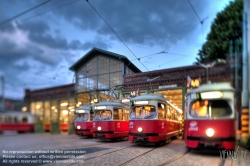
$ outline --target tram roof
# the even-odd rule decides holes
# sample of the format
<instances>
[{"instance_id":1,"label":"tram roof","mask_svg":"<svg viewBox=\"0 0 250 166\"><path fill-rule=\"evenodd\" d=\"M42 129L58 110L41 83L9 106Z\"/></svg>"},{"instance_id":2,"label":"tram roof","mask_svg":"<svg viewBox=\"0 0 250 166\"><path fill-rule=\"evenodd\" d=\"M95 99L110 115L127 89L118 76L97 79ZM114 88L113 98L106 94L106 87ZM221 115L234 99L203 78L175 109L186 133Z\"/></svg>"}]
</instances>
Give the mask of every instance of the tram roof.
<instances>
[{"instance_id":1,"label":"tram roof","mask_svg":"<svg viewBox=\"0 0 250 166\"><path fill-rule=\"evenodd\" d=\"M166 99L163 95L164 94L143 94L145 95L137 96L131 99L132 101L145 100L155 100L164 101L165 103Z\"/></svg>"},{"instance_id":2,"label":"tram roof","mask_svg":"<svg viewBox=\"0 0 250 166\"><path fill-rule=\"evenodd\" d=\"M127 105L127 107L130 105L122 103L122 101L118 100L110 100L108 101L103 101L99 103L95 104L95 106L117 106L126 107Z\"/></svg>"},{"instance_id":3,"label":"tram roof","mask_svg":"<svg viewBox=\"0 0 250 166\"><path fill-rule=\"evenodd\" d=\"M195 89L191 89L190 92L187 93L191 93L202 92L211 91L217 91L215 90L222 91L234 91L234 88L229 84L231 83L226 82L223 82L219 83L212 83L204 84Z\"/></svg>"}]
</instances>

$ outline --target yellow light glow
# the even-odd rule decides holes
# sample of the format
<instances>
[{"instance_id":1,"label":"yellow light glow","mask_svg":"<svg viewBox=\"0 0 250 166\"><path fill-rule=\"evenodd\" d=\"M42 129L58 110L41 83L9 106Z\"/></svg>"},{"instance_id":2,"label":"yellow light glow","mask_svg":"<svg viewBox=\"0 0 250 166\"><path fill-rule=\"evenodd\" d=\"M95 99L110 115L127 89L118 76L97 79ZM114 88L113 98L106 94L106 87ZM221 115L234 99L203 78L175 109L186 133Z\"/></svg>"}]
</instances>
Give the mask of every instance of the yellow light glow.
<instances>
[{"instance_id":1,"label":"yellow light glow","mask_svg":"<svg viewBox=\"0 0 250 166\"><path fill-rule=\"evenodd\" d=\"M62 110L62 114L67 115L68 114L68 110Z\"/></svg>"},{"instance_id":2,"label":"yellow light glow","mask_svg":"<svg viewBox=\"0 0 250 166\"><path fill-rule=\"evenodd\" d=\"M22 111L25 112L27 111L27 107L23 106L25 107L22 107Z\"/></svg>"},{"instance_id":3,"label":"yellow light glow","mask_svg":"<svg viewBox=\"0 0 250 166\"><path fill-rule=\"evenodd\" d=\"M212 128L208 128L206 131L206 133L208 137L212 137L214 134L214 130Z\"/></svg>"},{"instance_id":4,"label":"yellow light glow","mask_svg":"<svg viewBox=\"0 0 250 166\"><path fill-rule=\"evenodd\" d=\"M55 109L57 107L53 106L52 105L51 109Z\"/></svg>"},{"instance_id":5,"label":"yellow light glow","mask_svg":"<svg viewBox=\"0 0 250 166\"><path fill-rule=\"evenodd\" d=\"M202 92L201 94L201 98L203 99L207 99L222 98L223 97L223 93L219 91L214 91L210 92Z\"/></svg>"},{"instance_id":6,"label":"yellow light glow","mask_svg":"<svg viewBox=\"0 0 250 166\"><path fill-rule=\"evenodd\" d=\"M36 109L40 109L41 107L41 105L36 105Z\"/></svg>"},{"instance_id":7,"label":"yellow light glow","mask_svg":"<svg viewBox=\"0 0 250 166\"><path fill-rule=\"evenodd\" d=\"M142 104L149 104L149 101L135 101L134 104L139 104L137 105Z\"/></svg>"},{"instance_id":8,"label":"yellow light glow","mask_svg":"<svg viewBox=\"0 0 250 166\"><path fill-rule=\"evenodd\" d=\"M138 132L142 132L143 129L140 127L138 128Z\"/></svg>"},{"instance_id":9,"label":"yellow light glow","mask_svg":"<svg viewBox=\"0 0 250 166\"><path fill-rule=\"evenodd\" d=\"M59 105L64 106L68 106L68 103L64 102L66 103L62 103Z\"/></svg>"}]
</instances>

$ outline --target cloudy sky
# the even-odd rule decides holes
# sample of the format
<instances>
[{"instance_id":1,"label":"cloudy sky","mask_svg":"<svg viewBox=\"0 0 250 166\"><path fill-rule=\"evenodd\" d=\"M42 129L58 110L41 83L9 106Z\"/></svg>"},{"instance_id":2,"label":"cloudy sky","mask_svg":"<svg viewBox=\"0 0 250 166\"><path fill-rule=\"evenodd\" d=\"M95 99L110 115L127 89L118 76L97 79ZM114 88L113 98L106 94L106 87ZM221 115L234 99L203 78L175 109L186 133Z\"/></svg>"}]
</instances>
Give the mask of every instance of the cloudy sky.
<instances>
[{"instance_id":1,"label":"cloudy sky","mask_svg":"<svg viewBox=\"0 0 250 166\"><path fill-rule=\"evenodd\" d=\"M33 90L72 83L74 73L68 69L73 64L94 47L106 50L127 56L137 67L143 71L148 71L169 68L192 65L202 44L205 40L206 35L210 30L210 26L217 13L224 9L229 4L229 0L157 0L87 0L44 0L0 0L0 75L4 77L5 83L4 96L10 98L19 99L23 98L25 87ZM38 5L40 6L22 15L21 13ZM135 57L141 58L142 65ZM199 21L205 19L203 25ZM115 33L108 27L111 26ZM109 26L102 20L104 19L109 25Z\"/></svg>"}]
</instances>

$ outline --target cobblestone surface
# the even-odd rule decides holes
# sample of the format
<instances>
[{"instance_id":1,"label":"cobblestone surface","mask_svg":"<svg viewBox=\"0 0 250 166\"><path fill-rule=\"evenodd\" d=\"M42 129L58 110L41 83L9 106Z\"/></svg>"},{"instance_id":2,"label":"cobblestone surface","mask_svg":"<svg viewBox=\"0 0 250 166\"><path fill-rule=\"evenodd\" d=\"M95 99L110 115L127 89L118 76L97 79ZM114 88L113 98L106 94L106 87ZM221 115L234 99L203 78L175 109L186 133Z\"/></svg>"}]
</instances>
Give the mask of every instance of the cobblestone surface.
<instances>
[{"instance_id":1,"label":"cobblestone surface","mask_svg":"<svg viewBox=\"0 0 250 166\"><path fill-rule=\"evenodd\" d=\"M220 166L222 160L221 160L219 151L215 151L211 152L207 151L187 151L183 140L179 139L173 140L168 144L158 147L146 145L141 146L128 142L130 141L112 142L101 141L97 139L92 139L80 138L76 135L58 134L43 133L39 134L22 134L0 135L0 158L3 158L3 150L42 150L61 150L63 151L77 149L87 149L86 154L80 154L81 159L77 160L83 163L69 162L65 164L42 164L45 166L59 165L72 166L78 166L82 165L93 166L97 166L101 165L106 166L154 166L156 165L163 166L167 165L172 166L196 166L200 165L207 166ZM240 158L237 160L225 160L225 166L246 166L250 165L250 152L247 151L245 159ZM239 147L239 152L246 150ZM66 160L76 160L73 157ZM14 166L16 164L10 164Z\"/></svg>"}]
</instances>

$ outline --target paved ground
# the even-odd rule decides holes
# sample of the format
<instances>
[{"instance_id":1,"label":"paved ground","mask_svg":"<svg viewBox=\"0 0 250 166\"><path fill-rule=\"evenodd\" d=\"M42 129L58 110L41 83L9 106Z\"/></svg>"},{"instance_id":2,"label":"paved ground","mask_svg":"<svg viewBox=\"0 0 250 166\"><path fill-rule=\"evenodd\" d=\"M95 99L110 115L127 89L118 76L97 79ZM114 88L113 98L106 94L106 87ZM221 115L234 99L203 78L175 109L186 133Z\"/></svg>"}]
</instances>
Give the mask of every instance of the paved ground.
<instances>
[{"instance_id":1,"label":"paved ground","mask_svg":"<svg viewBox=\"0 0 250 166\"><path fill-rule=\"evenodd\" d=\"M240 166L245 166L250 165L250 153L239 147L238 152L238 156L235 160L221 159L219 151L188 151L185 147L183 140L179 139L173 140L169 144L157 147L151 145L141 146L126 141L116 142L109 142L92 139L80 138L76 135L58 134L43 133L41 134L22 134L10 133L6 135L0 135L0 165L13 165L11 166L20 165L30 166L37 165L46 165L50 166L55 165L60 165L75 166L79 165L96 166L102 165L111 166L133 166L137 165L146 166L158 165L162 166L166 165L175 166L194 166L198 165L218 166L222 165L229 166L235 165Z\"/></svg>"}]
</instances>

